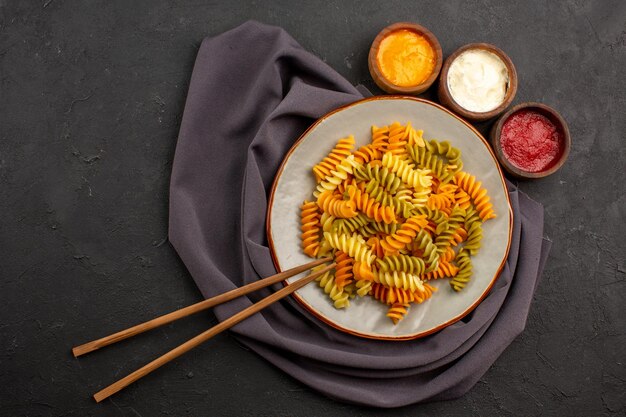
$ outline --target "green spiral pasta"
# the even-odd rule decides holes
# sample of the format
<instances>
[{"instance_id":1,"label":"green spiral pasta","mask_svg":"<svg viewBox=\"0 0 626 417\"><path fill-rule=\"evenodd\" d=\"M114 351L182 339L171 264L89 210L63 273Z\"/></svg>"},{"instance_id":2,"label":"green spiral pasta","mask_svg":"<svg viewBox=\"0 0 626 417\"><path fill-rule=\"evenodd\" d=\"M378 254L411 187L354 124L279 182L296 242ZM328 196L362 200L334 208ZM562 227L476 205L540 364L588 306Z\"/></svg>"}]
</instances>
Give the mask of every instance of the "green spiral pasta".
<instances>
[{"instance_id":1,"label":"green spiral pasta","mask_svg":"<svg viewBox=\"0 0 626 417\"><path fill-rule=\"evenodd\" d=\"M343 219L335 219L332 224L332 229L328 231L336 232L342 234L350 234L373 220L361 212L356 216L351 218ZM322 230L327 231L326 229Z\"/></svg>"},{"instance_id":2,"label":"green spiral pasta","mask_svg":"<svg viewBox=\"0 0 626 417\"><path fill-rule=\"evenodd\" d=\"M432 209L426 206L421 206L415 208L416 213L426 215L427 219L433 222L436 226L436 233L438 234L447 229L448 225L447 223L448 219L445 213L441 211L436 209Z\"/></svg>"},{"instance_id":3,"label":"green spiral pasta","mask_svg":"<svg viewBox=\"0 0 626 417\"><path fill-rule=\"evenodd\" d=\"M387 224L383 222L378 222L372 221L356 231L364 236L368 237L378 233L392 234L396 232L401 225L398 223L393 223Z\"/></svg>"},{"instance_id":4,"label":"green spiral pasta","mask_svg":"<svg viewBox=\"0 0 626 417\"><path fill-rule=\"evenodd\" d=\"M418 232L415 238L414 242L415 246L423 252L423 257L425 261L428 266L424 272L427 273L437 269L439 261L439 256L437 248L434 244L430 235L423 229Z\"/></svg>"},{"instance_id":5,"label":"green spiral pasta","mask_svg":"<svg viewBox=\"0 0 626 417\"><path fill-rule=\"evenodd\" d=\"M452 211L447 221L447 225L446 229L438 233L435 239L435 244L437 248L438 253L441 254L450 246L453 240L458 228L465 222L465 211L457 206L455 206Z\"/></svg>"},{"instance_id":6,"label":"green spiral pasta","mask_svg":"<svg viewBox=\"0 0 626 417\"><path fill-rule=\"evenodd\" d=\"M371 290L373 281L365 280L359 280L354 283L354 284L356 288L356 294L361 297L362 297L369 294Z\"/></svg>"},{"instance_id":7,"label":"green spiral pasta","mask_svg":"<svg viewBox=\"0 0 626 417\"><path fill-rule=\"evenodd\" d=\"M381 258L377 258L376 261L379 271L387 272L390 271L404 271L413 274L420 275L424 273L425 267L425 263L423 259L413 256L398 254L400 255L392 255Z\"/></svg>"},{"instance_id":8,"label":"green spiral pasta","mask_svg":"<svg viewBox=\"0 0 626 417\"><path fill-rule=\"evenodd\" d=\"M393 194L401 187L402 183L401 179L399 178L385 167L377 166L373 167L369 164L364 165L359 165L354 168L353 174L358 181L365 181L376 180L386 191Z\"/></svg>"},{"instance_id":9,"label":"green spiral pasta","mask_svg":"<svg viewBox=\"0 0 626 417\"><path fill-rule=\"evenodd\" d=\"M482 222L478 213L475 209L472 208L467 211L464 222L467 233L467 238L464 244L464 248L473 256L477 253L481 246L481 242L483 234L482 231Z\"/></svg>"},{"instance_id":10,"label":"green spiral pasta","mask_svg":"<svg viewBox=\"0 0 626 417\"><path fill-rule=\"evenodd\" d=\"M368 182L365 188L365 192L369 193L369 196L382 204L382 205L392 207L397 215L398 213L405 218L413 217L413 205L405 199L401 199L386 192L377 180L373 179Z\"/></svg>"},{"instance_id":11,"label":"green spiral pasta","mask_svg":"<svg viewBox=\"0 0 626 417\"><path fill-rule=\"evenodd\" d=\"M451 279L450 284L452 289L458 292L462 290L470 280L472 272L472 264L469 252L463 249L456 256L454 261L459 270L456 276Z\"/></svg>"},{"instance_id":12,"label":"green spiral pasta","mask_svg":"<svg viewBox=\"0 0 626 417\"><path fill-rule=\"evenodd\" d=\"M446 158L449 165L455 165L458 170L462 169L463 164L461 158L461 152L459 149L452 146L449 141L442 141L440 142L434 139L433 139L425 143L427 149L428 147L428 151L432 153L440 156Z\"/></svg>"}]
</instances>

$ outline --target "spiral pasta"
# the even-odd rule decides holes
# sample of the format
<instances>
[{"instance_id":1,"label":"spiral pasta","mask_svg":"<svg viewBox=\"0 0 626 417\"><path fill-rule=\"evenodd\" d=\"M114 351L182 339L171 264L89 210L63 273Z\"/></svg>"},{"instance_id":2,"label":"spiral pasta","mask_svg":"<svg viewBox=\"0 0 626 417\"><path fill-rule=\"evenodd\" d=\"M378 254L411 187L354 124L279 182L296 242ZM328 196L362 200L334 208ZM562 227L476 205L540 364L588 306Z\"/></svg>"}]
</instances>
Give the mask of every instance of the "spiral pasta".
<instances>
[{"instance_id":1,"label":"spiral pasta","mask_svg":"<svg viewBox=\"0 0 626 417\"><path fill-rule=\"evenodd\" d=\"M467 212L464 223L467 231L467 237L465 241L464 248L466 250L472 255L475 255L481 247L482 233L482 222L480 221L480 217L476 211L472 209Z\"/></svg>"},{"instance_id":2,"label":"spiral pasta","mask_svg":"<svg viewBox=\"0 0 626 417\"><path fill-rule=\"evenodd\" d=\"M409 186L414 188L429 187L432 179L430 175L428 175L429 171L420 169L416 170L406 161L388 152L383 155L381 162L383 166L387 168L401 178L402 181Z\"/></svg>"},{"instance_id":3,"label":"spiral pasta","mask_svg":"<svg viewBox=\"0 0 626 417\"><path fill-rule=\"evenodd\" d=\"M408 146L412 146L425 147L425 142L423 138L423 130L416 130L412 127L409 121L406 126L408 133L407 137L408 141Z\"/></svg>"},{"instance_id":4,"label":"spiral pasta","mask_svg":"<svg viewBox=\"0 0 626 417\"><path fill-rule=\"evenodd\" d=\"M354 152L354 158L355 162L359 164L363 164L371 161L379 159L382 155L381 151L377 149L373 144L369 144L360 148Z\"/></svg>"},{"instance_id":5,"label":"spiral pasta","mask_svg":"<svg viewBox=\"0 0 626 417\"><path fill-rule=\"evenodd\" d=\"M371 218L378 222L382 221L388 224L396 221L396 216L393 207L383 205L371 197L363 190L355 186L348 186L347 191L349 196L349 200L356 208L364 213Z\"/></svg>"},{"instance_id":6,"label":"spiral pasta","mask_svg":"<svg viewBox=\"0 0 626 417\"><path fill-rule=\"evenodd\" d=\"M460 172L455 175L455 180L458 186L466 192L470 197L482 221L497 217L496 216L486 190L481 187L481 182L477 181L474 176L464 172Z\"/></svg>"},{"instance_id":7,"label":"spiral pasta","mask_svg":"<svg viewBox=\"0 0 626 417\"><path fill-rule=\"evenodd\" d=\"M393 254L402 249L413 241L418 233L427 223L425 216L422 215L413 217L406 220L397 232L391 235L387 236L385 240L381 241L381 245L387 254Z\"/></svg>"},{"instance_id":8,"label":"spiral pasta","mask_svg":"<svg viewBox=\"0 0 626 417\"><path fill-rule=\"evenodd\" d=\"M369 196L377 201L382 205L392 207L396 213L405 218L411 217L413 214L413 206L403 194L400 190L396 195L392 195L384 190L376 180L372 179L367 184L364 190Z\"/></svg>"},{"instance_id":9,"label":"spiral pasta","mask_svg":"<svg viewBox=\"0 0 626 417\"><path fill-rule=\"evenodd\" d=\"M396 193L402 185L402 180L385 167L375 166L369 164L365 165L356 166L353 170L354 177L358 180L363 181L369 181L373 180L377 181L384 190L390 193Z\"/></svg>"},{"instance_id":10,"label":"spiral pasta","mask_svg":"<svg viewBox=\"0 0 626 417\"><path fill-rule=\"evenodd\" d=\"M335 282L338 288L344 288L348 284L353 283L353 268L354 260L345 253L341 251L337 250L335 253L335 257L334 259L336 264L335 271Z\"/></svg>"},{"instance_id":11,"label":"spiral pasta","mask_svg":"<svg viewBox=\"0 0 626 417\"><path fill-rule=\"evenodd\" d=\"M316 257L320 248L320 216L317 205L313 202L305 201L301 206L301 217L302 245L304 253L311 257Z\"/></svg>"},{"instance_id":12,"label":"spiral pasta","mask_svg":"<svg viewBox=\"0 0 626 417\"><path fill-rule=\"evenodd\" d=\"M325 240L328 241L331 247L344 252L357 261L366 263L367 265L371 265L374 257L363 240L359 235L355 234L351 236L344 234L340 234L329 232L325 232L324 235Z\"/></svg>"},{"instance_id":13,"label":"spiral pasta","mask_svg":"<svg viewBox=\"0 0 626 417\"><path fill-rule=\"evenodd\" d=\"M338 165L346 158L351 155L351 152L354 146L355 140L351 134L349 137L340 139L333 150L318 164L312 168L318 183L331 174L331 171L336 170Z\"/></svg>"},{"instance_id":14,"label":"spiral pasta","mask_svg":"<svg viewBox=\"0 0 626 417\"><path fill-rule=\"evenodd\" d=\"M372 126L371 142L355 148L356 140L352 135L340 139L326 157L312 168L317 183L313 195L316 200L303 202L300 208L302 252L311 257L333 257L336 267L318 278L318 284L336 308L347 308L354 297L370 297L388 306L386 314L394 324L410 315L410 304L422 303L432 297L441 279L448 279L452 290L459 291L470 284L473 269L471 257L479 251L483 236L483 223L496 216L486 190L474 176L464 171L460 151L448 141L424 140L422 130L416 130L409 122L405 125L396 122L386 126Z\"/></svg>"},{"instance_id":15,"label":"spiral pasta","mask_svg":"<svg viewBox=\"0 0 626 417\"><path fill-rule=\"evenodd\" d=\"M431 171L441 182L446 183L450 181L458 170L456 166L452 166L446 163L443 159L428 151L426 147L413 146L407 148L410 157L416 165L421 166Z\"/></svg>"},{"instance_id":16,"label":"spiral pasta","mask_svg":"<svg viewBox=\"0 0 626 417\"><path fill-rule=\"evenodd\" d=\"M358 215L354 202L350 201L346 201L341 198L341 196L335 194L331 191L326 191L318 195L317 204L323 211L337 218L350 218Z\"/></svg>"},{"instance_id":17,"label":"spiral pasta","mask_svg":"<svg viewBox=\"0 0 626 417\"><path fill-rule=\"evenodd\" d=\"M443 278L444 277L455 277L459 271L459 267L449 262L445 262L441 261L443 262L439 262L437 269L434 270L423 275L423 278L427 280Z\"/></svg>"},{"instance_id":18,"label":"spiral pasta","mask_svg":"<svg viewBox=\"0 0 626 417\"><path fill-rule=\"evenodd\" d=\"M388 145L386 151L391 154L404 158L406 154L406 147L408 143L408 131L407 127L396 122L389 126L389 134Z\"/></svg>"},{"instance_id":19,"label":"spiral pasta","mask_svg":"<svg viewBox=\"0 0 626 417\"><path fill-rule=\"evenodd\" d=\"M414 256L398 254L375 259L379 270L384 272L393 271L403 271L414 274L419 275L423 274L425 269L425 263L423 259Z\"/></svg>"},{"instance_id":20,"label":"spiral pasta","mask_svg":"<svg viewBox=\"0 0 626 417\"><path fill-rule=\"evenodd\" d=\"M372 128L372 138L371 142L373 147L383 152L387 150L389 138L389 126L378 127L373 125Z\"/></svg>"},{"instance_id":21,"label":"spiral pasta","mask_svg":"<svg viewBox=\"0 0 626 417\"><path fill-rule=\"evenodd\" d=\"M396 232L399 227L399 223L391 223L387 224L382 222L371 221L369 223L357 230L357 232L365 237L369 237L380 233L387 234L392 234Z\"/></svg>"},{"instance_id":22,"label":"spiral pasta","mask_svg":"<svg viewBox=\"0 0 626 417\"><path fill-rule=\"evenodd\" d=\"M388 287L414 291L423 289L423 283L421 279L418 275L409 273L402 271L378 271L374 274L375 278L374 281L384 285Z\"/></svg>"},{"instance_id":23,"label":"spiral pasta","mask_svg":"<svg viewBox=\"0 0 626 417\"><path fill-rule=\"evenodd\" d=\"M330 171L329 175L326 176L324 180L319 183L316 189L316 193L322 193L325 191L332 191L336 189L343 181L347 180L352 173L354 167L358 164L354 161L354 157L355 156L351 155L346 158L342 160L340 164L336 166L336 169Z\"/></svg>"},{"instance_id":24,"label":"spiral pasta","mask_svg":"<svg viewBox=\"0 0 626 417\"><path fill-rule=\"evenodd\" d=\"M336 285L335 276L330 272L332 271L327 271L316 279L319 285L334 303L334 307L339 309L348 307L350 303L351 292L344 289L340 288ZM316 272L316 268L312 268L312 272ZM322 268L317 268L318 270Z\"/></svg>"},{"instance_id":25,"label":"spiral pasta","mask_svg":"<svg viewBox=\"0 0 626 417\"><path fill-rule=\"evenodd\" d=\"M438 234L435 239L435 245L437 248L437 253L442 254L450 246L455 239L455 236L459 227L465 220L465 211L459 207L455 206L447 220L447 227Z\"/></svg>"},{"instance_id":26,"label":"spiral pasta","mask_svg":"<svg viewBox=\"0 0 626 417\"><path fill-rule=\"evenodd\" d=\"M371 220L369 217L362 213L358 213L356 216L348 218L339 218L334 220L332 224L332 230L343 234L349 234L362 227L369 223ZM324 231L331 231L331 230L324 229Z\"/></svg>"},{"instance_id":27,"label":"spiral pasta","mask_svg":"<svg viewBox=\"0 0 626 417\"><path fill-rule=\"evenodd\" d=\"M457 255L455 259L456 266L458 267L458 271L456 275L450 282L451 287L456 291L461 291L467 284L470 280L472 272L472 263L470 257L469 252L465 250L461 250Z\"/></svg>"}]
</instances>

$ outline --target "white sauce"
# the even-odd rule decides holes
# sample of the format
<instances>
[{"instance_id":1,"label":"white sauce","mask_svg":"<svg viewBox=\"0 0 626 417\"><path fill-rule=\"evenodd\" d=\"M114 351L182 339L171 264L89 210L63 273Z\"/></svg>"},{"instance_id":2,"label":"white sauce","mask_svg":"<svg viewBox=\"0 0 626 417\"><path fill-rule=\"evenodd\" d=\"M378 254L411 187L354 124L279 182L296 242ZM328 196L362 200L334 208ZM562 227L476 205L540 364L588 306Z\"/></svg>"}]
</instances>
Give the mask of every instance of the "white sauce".
<instances>
[{"instance_id":1,"label":"white sauce","mask_svg":"<svg viewBox=\"0 0 626 417\"><path fill-rule=\"evenodd\" d=\"M480 113L490 111L496 108L504 101L509 82L508 69L500 57L491 52L481 49L470 49L460 54L452 63L448 71L447 82L450 93L455 102L467 110Z\"/></svg>"}]
</instances>

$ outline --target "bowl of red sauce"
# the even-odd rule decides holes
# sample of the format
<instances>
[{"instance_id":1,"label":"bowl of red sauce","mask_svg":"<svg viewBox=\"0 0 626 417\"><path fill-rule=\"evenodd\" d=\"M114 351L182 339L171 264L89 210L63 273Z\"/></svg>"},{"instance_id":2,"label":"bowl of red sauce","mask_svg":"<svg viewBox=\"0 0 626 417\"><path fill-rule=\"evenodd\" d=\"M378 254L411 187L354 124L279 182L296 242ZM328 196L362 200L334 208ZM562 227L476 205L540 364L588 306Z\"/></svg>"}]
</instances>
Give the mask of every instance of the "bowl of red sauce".
<instances>
[{"instance_id":1,"label":"bowl of red sauce","mask_svg":"<svg viewBox=\"0 0 626 417\"><path fill-rule=\"evenodd\" d=\"M568 157L571 145L571 139L567 123L557 111L545 104L530 102L515 106L501 116L493 126L490 136L493 148L500 163L508 173L518 178L532 179L545 177L557 171L564 163Z\"/></svg>"}]
</instances>

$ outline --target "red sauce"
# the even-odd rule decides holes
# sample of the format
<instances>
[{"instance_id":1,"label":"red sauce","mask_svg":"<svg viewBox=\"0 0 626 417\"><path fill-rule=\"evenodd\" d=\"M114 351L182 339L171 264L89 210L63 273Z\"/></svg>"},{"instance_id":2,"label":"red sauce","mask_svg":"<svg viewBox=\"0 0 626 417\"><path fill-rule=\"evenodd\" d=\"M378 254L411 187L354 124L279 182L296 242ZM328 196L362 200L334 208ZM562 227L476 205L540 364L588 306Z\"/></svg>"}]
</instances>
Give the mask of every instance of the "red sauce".
<instances>
[{"instance_id":1,"label":"red sauce","mask_svg":"<svg viewBox=\"0 0 626 417\"><path fill-rule=\"evenodd\" d=\"M535 111L527 109L522 109L512 114L503 124L500 139L501 146L505 157L515 166L527 172L542 172L552 167L559 159L563 151L564 137L562 129L544 115Z\"/></svg>"}]
</instances>

